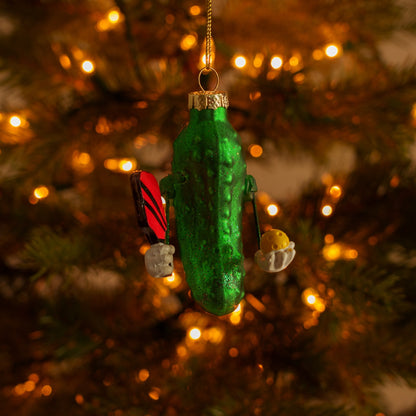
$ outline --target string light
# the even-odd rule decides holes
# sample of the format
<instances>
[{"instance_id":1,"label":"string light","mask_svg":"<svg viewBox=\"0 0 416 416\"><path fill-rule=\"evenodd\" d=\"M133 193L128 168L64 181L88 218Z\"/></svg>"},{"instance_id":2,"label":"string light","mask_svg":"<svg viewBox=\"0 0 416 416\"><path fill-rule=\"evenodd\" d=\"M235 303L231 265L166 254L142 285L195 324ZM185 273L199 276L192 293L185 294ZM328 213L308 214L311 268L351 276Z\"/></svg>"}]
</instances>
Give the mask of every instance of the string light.
<instances>
[{"instance_id":1,"label":"string light","mask_svg":"<svg viewBox=\"0 0 416 416\"><path fill-rule=\"evenodd\" d=\"M325 216L329 216L333 213L333 209L332 206L328 205L324 205L321 210L322 214Z\"/></svg>"},{"instance_id":2,"label":"string light","mask_svg":"<svg viewBox=\"0 0 416 416\"><path fill-rule=\"evenodd\" d=\"M41 394L44 396L50 396L52 393L52 387L49 385L44 385L41 389Z\"/></svg>"},{"instance_id":3,"label":"string light","mask_svg":"<svg viewBox=\"0 0 416 416\"><path fill-rule=\"evenodd\" d=\"M321 298L316 290L312 288L307 288L302 292L302 296L301 296L303 303L312 309L320 313L324 312L326 308L323 299Z\"/></svg>"},{"instance_id":4,"label":"string light","mask_svg":"<svg viewBox=\"0 0 416 416\"><path fill-rule=\"evenodd\" d=\"M293 78L294 82L298 84L302 84L303 83L305 79L305 75L302 73L299 73L295 74Z\"/></svg>"},{"instance_id":5,"label":"string light","mask_svg":"<svg viewBox=\"0 0 416 416\"><path fill-rule=\"evenodd\" d=\"M266 209L269 215L271 216L275 216L277 215L279 211L279 207L275 204L269 204Z\"/></svg>"},{"instance_id":6,"label":"string light","mask_svg":"<svg viewBox=\"0 0 416 416\"><path fill-rule=\"evenodd\" d=\"M334 242L334 236L331 234L326 234L324 238L324 240L326 244L330 244Z\"/></svg>"},{"instance_id":7,"label":"string light","mask_svg":"<svg viewBox=\"0 0 416 416\"><path fill-rule=\"evenodd\" d=\"M337 243L332 243L334 244L329 244L324 247L322 253L324 257L327 261L334 261L338 260L341 256L342 254L341 245Z\"/></svg>"},{"instance_id":8,"label":"string light","mask_svg":"<svg viewBox=\"0 0 416 416\"><path fill-rule=\"evenodd\" d=\"M328 261L336 261L342 258L346 260L355 260L358 256L358 251L353 248L349 248L339 243L332 243L325 245L322 251L323 257Z\"/></svg>"},{"instance_id":9,"label":"string light","mask_svg":"<svg viewBox=\"0 0 416 416\"><path fill-rule=\"evenodd\" d=\"M261 92L259 91L249 92L249 97L251 101L254 101L260 98L261 96Z\"/></svg>"},{"instance_id":10,"label":"string light","mask_svg":"<svg viewBox=\"0 0 416 416\"><path fill-rule=\"evenodd\" d=\"M229 319L232 324L234 325L238 325L241 321L243 309L242 304L242 302L240 302L236 309L229 315Z\"/></svg>"},{"instance_id":11,"label":"string light","mask_svg":"<svg viewBox=\"0 0 416 416\"><path fill-rule=\"evenodd\" d=\"M148 369L143 368L143 369L140 370L136 376L136 381L139 382L144 382L150 377L150 373Z\"/></svg>"},{"instance_id":12,"label":"string light","mask_svg":"<svg viewBox=\"0 0 416 416\"><path fill-rule=\"evenodd\" d=\"M21 395L25 394L26 390L24 384L19 384L14 387L14 393L17 395Z\"/></svg>"},{"instance_id":13,"label":"string light","mask_svg":"<svg viewBox=\"0 0 416 416\"><path fill-rule=\"evenodd\" d=\"M251 306L259 312L262 313L264 313L266 309L265 305L253 295L251 293L247 293L245 299L249 302Z\"/></svg>"},{"instance_id":14,"label":"string light","mask_svg":"<svg viewBox=\"0 0 416 416\"><path fill-rule=\"evenodd\" d=\"M88 60L84 60L81 65L82 70L86 73L89 74L93 73L95 69L95 66L92 61Z\"/></svg>"},{"instance_id":15,"label":"string light","mask_svg":"<svg viewBox=\"0 0 416 416\"><path fill-rule=\"evenodd\" d=\"M353 249L348 249L346 250L345 251L344 256L346 259L350 259L352 260L357 258L358 257L358 253L357 250Z\"/></svg>"},{"instance_id":16,"label":"string light","mask_svg":"<svg viewBox=\"0 0 416 416\"><path fill-rule=\"evenodd\" d=\"M140 254L144 255L150 248L150 244L146 243L142 245L141 246L139 250Z\"/></svg>"},{"instance_id":17,"label":"string light","mask_svg":"<svg viewBox=\"0 0 416 416\"><path fill-rule=\"evenodd\" d=\"M76 394L75 397L75 402L80 405L82 405L84 402L84 397L80 394Z\"/></svg>"},{"instance_id":18,"label":"string light","mask_svg":"<svg viewBox=\"0 0 416 416\"><path fill-rule=\"evenodd\" d=\"M192 16L196 16L200 14L201 12L201 7L197 5L194 5L189 8L189 12Z\"/></svg>"},{"instance_id":19,"label":"string light","mask_svg":"<svg viewBox=\"0 0 416 416\"><path fill-rule=\"evenodd\" d=\"M180 286L182 282L180 275L174 272L169 276L165 277L163 280L164 284L172 289L174 289Z\"/></svg>"},{"instance_id":20,"label":"string light","mask_svg":"<svg viewBox=\"0 0 416 416\"><path fill-rule=\"evenodd\" d=\"M69 69L71 66L71 61L68 55L64 54L59 57L59 59L60 65L65 69Z\"/></svg>"},{"instance_id":21,"label":"string light","mask_svg":"<svg viewBox=\"0 0 416 416\"><path fill-rule=\"evenodd\" d=\"M238 356L239 354L239 350L235 347L231 347L228 352L230 357L234 358Z\"/></svg>"},{"instance_id":22,"label":"string light","mask_svg":"<svg viewBox=\"0 0 416 416\"><path fill-rule=\"evenodd\" d=\"M325 51L326 56L332 58L336 57L339 53L340 52L339 47L333 44L329 44L331 45L326 46Z\"/></svg>"},{"instance_id":23,"label":"string light","mask_svg":"<svg viewBox=\"0 0 416 416\"><path fill-rule=\"evenodd\" d=\"M179 345L176 349L176 351L179 357L184 358L188 355L188 351L186 347L183 345Z\"/></svg>"},{"instance_id":24,"label":"string light","mask_svg":"<svg viewBox=\"0 0 416 416\"><path fill-rule=\"evenodd\" d=\"M131 160L123 160L125 161L121 161L119 165L120 169L125 172L130 172L133 168L133 164Z\"/></svg>"},{"instance_id":25,"label":"string light","mask_svg":"<svg viewBox=\"0 0 416 416\"><path fill-rule=\"evenodd\" d=\"M31 373L28 378L30 380L34 382L35 383L37 383L39 380L39 375L35 373Z\"/></svg>"},{"instance_id":26,"label":"string light","mask_svg":"<svg viewBox=\"0 0 416 416\"><path fill-rule=\"evenodd\" d=\"M161 391L159 388L154 387L148 394L151 399L156 401L159 400Z\"/></svg>"},{"instance_id":27,"label":"string light","mask_svg":"<svg viewBox=\"0 0 416 416\"><path fill-rule=\"evenodd\" d=\"M248 149L251 156L255 158L256 158L260 157L263 153L263 147L257 144L251 144Z\"/></svg>"},{"instance_id":28,"label":"string light","mask_svg":"<svg viewBox=\"0 0 416 416\"><path fill-rule=\"evenodd\" d=\"M181 38L180 46L182 50L189 50L194 47L197 43L197 38L196 34L189 34L184 36L183 36L182 40Z\"/></svg>"},{"instance_id":29,"label":"string light","mask_svg":"<svg viewBox=\"0 0 416 416\"><path fill-rule=\"evenodd\" d=\"M48 197L49 193L50 193L48 188L46 186L42 185L43 186L36 187L33 192L33 196L39 200Z\"/></svg>"},{"instance_id":30,"label":"string light","mask_svg":"<svg viewBox=\"0 0 416 416\"><path fill-rule=\"evenodd\" d=\"M205 330L203 335L204 339L211 342L215 344L220 344L224 337L224 331L221 329L216 327L212 327Z\"/></svg>"},{"instance_id":31,"label":"string light","mask_svg":"<svg viewBox=\"0 0 416 416\"><path fill-rule=\"evenodd\" d=\"M71 161L72 167L80 172L85 173L89 173L93 171L94 167L90 154L85 152L74 151L72 155L72 159Z\"/></svg>"},{"instance_id":32,"label":"string light","mask_svg":"<svg viewBox=\"0 0 416 416\"><path fill-rule=\"evenodd\" d=\"M390 181L390 186L394 188L396 188L400 183L400 177L397 175L393 175L393 176Z\"/></svg>"},{"instance_id":33,"label":"string light","mask_svg":"<svg viewBox=\"0 0 416 416\"><path fill-rule=\"evenodd\" d=\"M318 61L323 59L324 55L323 51L320 49L315 49L312 54L313 59Z\"/></svg>"},{"instance_id":34,"label":"string light","mask_svg":"<svg viewBox=\"0 0 416 416\"><path fill-rule=\"evenodd\" d=\"M200 329L196 327L194 327L190 329L188 333L189 338L191 338L193 340L197 340L201 337L201 333L202 334Z\"/></svg>"},{"instance_id":35,"label":"string light","mask_svg":"<svg viewBox=\"0 0 416 416\"><path fill-rule=\"evenodd\" d=\"M108 12L107 17L108 21L113 24L117 23L120 19L120 14L118 10L112 10Z\"/></svg>"},{"instance_id":36,"label":"string light","mask_svg":"<svg viewBox=\"0 0 416 416\"><path fill-rule=\"evenodd\" d=\"M128 173L137 168L137 163L135 159L131 158L109 158L104 161L104 167L109 170L117 172L126 173Z\"/></svg>"},{"instance_id":37,"label":"string light","mask_svg":"<svg viewBox=\"0 0 416 416\"><path fill-rule=\"evenodd\" d=\"M271 58L270 64L273 69L278 69L282 67L283 63L283 59L279 56L276 55Z\"/></svg>"},{"instance_id":38,"label":"string light","mask_svg":"<svg viewBox=\"0 0 416 416\"><path fill-rule=\"evenodd\" d=\"M330 188L329 192L331 196L337 199L342 195L342 188L338 185L334 185Z\"/></svg>"},{"instance_id":39,"label":"string light","mask_svg":"<svg viewBox=\"0 0 416 416\"><path fill-rule=\"evenodd\" d=\"M24 383L24 387L27 392L32 392L35 388L36 385L34 381L30 380L29 380Z\"/></svg>"},{"instance_id":40,"label":"string light","mask_svg":"<svg viewBox=\"0 0 416 416\"><path fill-rule=\"evenodd\" d=\"M245 67L247 63L247 61L245 57L241 55L237 55L233 60L233 65L237 68L241 69Z\"/></svg>"},{"instance_id":41,"label":"string light","mask_svg":"<svg viewBox=\"0 0 416 416\"><path fill-rule=\"evenodd\" d=\"M298 66L300 61L298 57L296 56L292 56L289 60L289 64L293 67L294 67Z\"/></svg>"},{"instance_id":42,"label":"string light","mask_svg":"<svg viewBox=\"0 0 416 416\"><path fill-rule=\"evenodd\" d=\"M264 55L261 53L257 53L254 58L253 62L253 66L256 68L260 68L262 66L264 59Z\"/></svg>"},{"instance_id":43,"label":"string light","mask_svg":"<svg viewBox=\"0 0 416 416\"><path fill-rule=\"evenodd\" d=\"M14 115L9 118L9 124L14 127L20 127L22 124L22 120L19 116L15 115Z\"/></svg>"}]
</instances>

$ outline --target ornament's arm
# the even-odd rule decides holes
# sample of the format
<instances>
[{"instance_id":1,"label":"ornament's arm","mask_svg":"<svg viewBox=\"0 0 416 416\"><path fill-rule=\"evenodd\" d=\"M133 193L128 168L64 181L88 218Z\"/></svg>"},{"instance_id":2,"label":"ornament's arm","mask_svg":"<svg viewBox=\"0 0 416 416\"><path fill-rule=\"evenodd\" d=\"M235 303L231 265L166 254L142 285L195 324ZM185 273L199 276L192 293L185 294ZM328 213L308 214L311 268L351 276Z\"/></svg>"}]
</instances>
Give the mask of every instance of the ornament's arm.
<instances>
[{"instance_id":1,"label":"ornament's arm","mask_svg":"<svg viewBox=\"0 0 416 416\"><path fill-rule=\"evenodd\" d=\"M175 196L175 184L183 183L185 180L185 176L178 174L171 174L161 179L160 184L159 184L162 196L164 197L166 202L165 207L167 225L165 237L165 244L169 244L170 223L169 220L169 213L171 202Z\"/></svg>"},{"instance_id":2,"label":"ornament's arm","mask_svg":"<svg viewBox=\"0 0 416 416\"><path fill-rule=\"evenodd\" d=\"M247 174L246 178L245 189L246 200L252 202L253 207L253 211L256 229L258 245L258 250L255 255L256 262L261 269L267 272L275 273L284 269L290 264L295 256L296 252L294 248L294 242L289 242L288 237L282 232L278 230L272 230L261 236L255 198L255 194L257 191L257 187L256 182L253 176ZM282 235L286 236L287 242L281 242ZM271 249L267 249L269 245Z\"/></svg>"},{"instance_id":3,"label":"ornament's arm","mask_svg":"<svg viewBox=\"0 0 416 416\"><path fill-rule=\"evenodd\" d=\"M162 241L169 239L169 216L166 217L163 207L160 189L156 179L151 173L143 171L136 171L131 174L130 179L134 202L139 226L146 235L151 246L145 254L145 265L148 273L154 277L162 277L169 276L173 271L173 255L175 248L167 243L165 245Z\"/></svg>"},{"instance_id":4,"label":"ornament's arm","mask_svg":"<svg viewBox=\"0 0 416 416\"><path fill-rule=\"evenodd\" d=\"M251 201L253 208L253 212L256 230L257 237L258 247L260 250L260 245L261 235L259 221L257 211L255 194L258 190L257 185L255 179L252 175L248 175L246 176L245 185L245 198L247 201Z\"/></svg>"}]
</instances>

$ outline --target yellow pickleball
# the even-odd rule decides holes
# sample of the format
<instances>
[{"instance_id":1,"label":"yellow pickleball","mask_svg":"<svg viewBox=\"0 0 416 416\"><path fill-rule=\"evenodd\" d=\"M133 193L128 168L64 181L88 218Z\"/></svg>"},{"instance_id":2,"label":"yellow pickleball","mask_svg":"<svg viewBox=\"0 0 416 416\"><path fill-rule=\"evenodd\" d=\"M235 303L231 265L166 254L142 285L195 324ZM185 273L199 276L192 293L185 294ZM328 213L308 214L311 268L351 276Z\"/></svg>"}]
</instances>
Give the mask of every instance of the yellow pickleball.
<instances>
[{"instance_id":1,"label":"yellow pickleball","mask_svg":"<svg viewBox=\"0 0 416 416\"><path fill-rule=\"evenodd\" d=\"M283 231L276 229L272 229L263 234L261 238L260 245L261 251L266 254L270 252L286 248L289 244L289 239L287 235Z\"/></svg>"}]
</instances>

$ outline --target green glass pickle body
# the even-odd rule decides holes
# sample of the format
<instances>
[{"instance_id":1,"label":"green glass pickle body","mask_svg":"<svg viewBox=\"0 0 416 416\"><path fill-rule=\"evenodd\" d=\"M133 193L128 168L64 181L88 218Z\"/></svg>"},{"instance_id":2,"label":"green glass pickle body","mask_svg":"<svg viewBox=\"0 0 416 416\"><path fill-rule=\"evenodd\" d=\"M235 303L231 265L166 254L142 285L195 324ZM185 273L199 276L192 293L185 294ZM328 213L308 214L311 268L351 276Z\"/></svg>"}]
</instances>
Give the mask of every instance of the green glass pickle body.
<instances>
[{"instance_id":1,"label":"green glass pickle body","mask_svg":"<svg viewBox=\"0 0 416 416\"><path fill-rule=\"evenodd\" d=\"M215 109L191 109L189 125L180 133L174 144L174 151L171 180L166 181L165 185L173 186L173 203L175 210L177 236L187 281L191 289L194 298L205 310L216 315L223 315L233 311L244 296L243 286L245 273L243 264L242 243L242 212L245 196L246 166L242 152L241 139L228 121L226 108L222 107Z\"/></svg>"}]
</instances>

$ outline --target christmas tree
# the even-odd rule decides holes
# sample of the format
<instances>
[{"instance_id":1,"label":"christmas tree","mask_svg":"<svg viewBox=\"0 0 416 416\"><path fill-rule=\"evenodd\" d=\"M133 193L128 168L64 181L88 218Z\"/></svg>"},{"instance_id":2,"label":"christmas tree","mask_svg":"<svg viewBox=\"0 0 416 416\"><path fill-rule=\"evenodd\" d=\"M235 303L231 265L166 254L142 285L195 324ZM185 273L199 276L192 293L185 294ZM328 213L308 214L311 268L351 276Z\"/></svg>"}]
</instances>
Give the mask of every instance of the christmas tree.
<instances>
[{"instance_id":1,"label":"christmas tree","mask_svg":"<svg viewBox=\"0 0 416 416\"><path fill-rule=\"evenodd\" d=\"M197 78L205 55L206 7L203 1L67 0L0 1L0 128L0 267L1 327L0 361L2 412L18 416L51 414L127 416L232 415L383 415L390 411L379 389L391 380L416 381L416 283L415 276L416 224L413 219L416 202L414 139L416 120L416 77L413 62L393 66L382 46L384 41L415 31L415 8L392 0L340 1L215 0L213 6L213 64L220 75L220 88L229 91L228 119L241 136L249 172L257 178L257 204L262 232L272 228L283 228L296 244L297 257L286 271L271 275L261 271L252 261L257 245L252 206L246 205L244 214L245 298L233 313L219 318L203 311L191 298L179 254L175 256L173 276L155 280L146 273L143 255L150 246L137 226L128 177L135 168L150 171L159 179L169 174L173 141L189 119L186 94L198 89ZM170 235L176 245L174 223Z\"/></svg>"}]
</instances>

